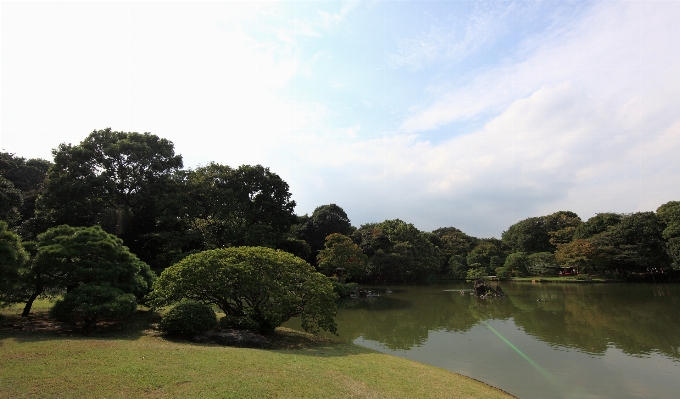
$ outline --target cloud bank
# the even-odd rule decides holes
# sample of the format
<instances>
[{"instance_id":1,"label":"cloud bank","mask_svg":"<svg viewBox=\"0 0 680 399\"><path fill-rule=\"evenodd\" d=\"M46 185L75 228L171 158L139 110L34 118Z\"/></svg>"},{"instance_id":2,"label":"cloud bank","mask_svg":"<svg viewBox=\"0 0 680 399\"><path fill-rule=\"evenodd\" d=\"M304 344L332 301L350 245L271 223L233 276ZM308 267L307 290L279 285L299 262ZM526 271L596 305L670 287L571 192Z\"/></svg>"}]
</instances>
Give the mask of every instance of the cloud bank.
<instances>
[{"instance_id":1,"label":"cloud bank","mask_svg":"<svg viewBox=\"0 0 680 399\"><path fill-rule=\"evenodd\" d=\"M233 165L261 163L282 176L290 185L299 213L311 213L316 206L333 202L343 207L355 225L399 217L425 231L452 225L474 236L499 236L504 229L524 218L567 209L578 213L584 220L598 212L629 212L655 209L664 202L680 199L680 79L680 54L677 50L679 2L580 3L573 7L528 3L471 4L468 10L421 11L421 3L351 3L207 4L134 2L130 3L48 3L38 8L3 4L1 147L26 157L49 157L49 150L62 142L80 142L89 131L110 126L117 130L148 131L173 141L189 167L213 161ZM411 29L393 30L401 21L420 21Z\"/></svg>"}]
</instances>

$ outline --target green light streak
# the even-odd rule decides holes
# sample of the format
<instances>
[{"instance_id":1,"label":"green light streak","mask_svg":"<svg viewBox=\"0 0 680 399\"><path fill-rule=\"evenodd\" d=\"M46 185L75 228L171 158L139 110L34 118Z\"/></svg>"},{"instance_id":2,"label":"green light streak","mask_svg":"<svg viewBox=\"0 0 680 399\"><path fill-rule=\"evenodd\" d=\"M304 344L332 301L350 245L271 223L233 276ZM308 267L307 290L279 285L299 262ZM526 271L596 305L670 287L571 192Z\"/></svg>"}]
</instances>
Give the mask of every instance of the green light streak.
<instances>
[{"instance_id":1,"label":"green light streak","mask_svg":"<svg viewBox=\"0 0 680 399\"><path fill-rule=\"evenodd\" d=\"M482 322L495 334L504 342L509 346L531 365L550 383L555 387L558 392L565 392L563 385L560 380L546 370L523 352L501 334L486 322Z\"/></svg>"}]
</instances>

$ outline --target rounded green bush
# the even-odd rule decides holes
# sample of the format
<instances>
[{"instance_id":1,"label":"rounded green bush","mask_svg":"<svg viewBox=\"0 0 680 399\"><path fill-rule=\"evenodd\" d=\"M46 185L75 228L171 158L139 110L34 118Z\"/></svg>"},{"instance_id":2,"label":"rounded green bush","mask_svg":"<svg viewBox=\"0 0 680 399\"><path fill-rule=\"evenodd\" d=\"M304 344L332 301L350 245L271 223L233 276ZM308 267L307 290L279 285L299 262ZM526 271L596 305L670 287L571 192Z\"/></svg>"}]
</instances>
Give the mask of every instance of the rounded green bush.
<instances>
[{"instance_id":1,"label":"rounded green bush","mask_svg":"<svg viewBox=\"0 0 680 399\"><path fill-rule=\"evenodd\" d=\"M201 333L213 328L217 325L217 318L215 313L209 305L200 302L192 301L187 301L179 304L168 312L161 321L159 326L160 330L167 334L185 336L197 334Z\"/></svg>"}]
</instances>

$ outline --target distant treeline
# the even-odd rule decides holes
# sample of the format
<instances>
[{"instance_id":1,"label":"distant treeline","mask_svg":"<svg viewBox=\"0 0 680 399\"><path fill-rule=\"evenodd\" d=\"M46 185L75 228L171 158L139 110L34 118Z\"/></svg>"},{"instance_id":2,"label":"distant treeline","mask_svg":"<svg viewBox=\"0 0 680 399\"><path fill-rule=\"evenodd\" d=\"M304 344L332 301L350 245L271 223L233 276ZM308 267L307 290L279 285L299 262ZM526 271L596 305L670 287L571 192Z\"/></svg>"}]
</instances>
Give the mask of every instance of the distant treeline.
<instances>
[{"instance_id":1,"label":"distant treeline","mask_svg":"<svg viewBox=\"0 0 680 399\"><path fill-rule=\"evenodd\" d=\"M120 132L105 129L92 132L78 145L64 144L53 150L53 160L27 159L5 152L0 154L0 217L23 241L30 242L52 227L62 225L90 227L97 226L121 239L131 252L158 272L190 254L210 249L238 246L264 246L289 252L304 259L329 276L356 282L421 282L438 275L453 278L464 278L482 274L495 274L501 277L528 275L557 274L562 267L582 273L595 273L623 277L642 272L680 268L680 202L670 201L652 212L626 214L600 213L584 222L573 212L563 211L519 221L504 232L501 239L473 237L454 227L445 227L429 232L421 232L411 224L396 219L354 227L341 207L335 204L321 205L311 215L296 215L288 184L268 168L259 165L234 167L213 163L192 169L184 169L181 155L175 154L173 143L152 134Z\"/></svg>"}]
</instances>

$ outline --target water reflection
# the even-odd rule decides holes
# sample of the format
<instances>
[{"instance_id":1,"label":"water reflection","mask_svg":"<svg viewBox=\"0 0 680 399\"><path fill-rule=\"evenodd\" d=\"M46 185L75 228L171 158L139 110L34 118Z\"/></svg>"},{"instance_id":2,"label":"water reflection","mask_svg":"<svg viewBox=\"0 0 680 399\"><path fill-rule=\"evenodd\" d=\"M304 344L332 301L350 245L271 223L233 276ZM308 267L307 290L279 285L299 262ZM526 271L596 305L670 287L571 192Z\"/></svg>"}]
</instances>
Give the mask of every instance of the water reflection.
<instances>
[{"instance_id":1,"label":"water reflection","mask_svg":"<svg viewBox=\"0 0 680 399\"><path fill-rule=\"evenodd\" d=\"M459 290L470 290L469 285L391 287L393 294L359 301L351 300L341 302L337 320L340 339L433 365L476 378L525 399L570 398L675 398L680 390L680 335L677 331L680 319L680 285L580 284L519 284L503 283L502 287L509 297L481 300L469 295L461 295ZM384 293L385 287L371 287L376 291ZM297 322L291 321L286 325L294 328Z\"/></svg>"},{"instance_id":2,"label":"water reflection","mask_svg":"<svg viewBox=\"0 0 680 399\"><path fill-rule=\"evenodd\" d=\"M614 284L517 284L507 283L502 286L509 297L482 300L470 295L461 295L460 290L469 289L468 285L424 286L393 288L393 294L365 300L347 300L340 303L337 320L341 339L352 342L358 338L379 342L393 350L407 350L422 345L433 331L467 332L484 321L513 319L515 325L534 338L556 347L573 348L592 355L603 355L608 348L614 347L629 355L644 356L654 353L660 353L675 359L679 358L680 336L677 331L680 318L680 291L678 286Z\"/></svg>"},{"instance_id":3,"label":"water reflection","mask_svg":"<svg viewBox=\"0 0 680 399\"><path fill-rule=\"evenodd\" d=\"M655 352L677 359L679 341L677 331L677 323L680 319L680 297L676 286L631 285L623 284L609 284L605 285L564 285L552 287L546 285L518 286L515 291L516 295L509 297L517 309L523 309L513 313L515 324L523 328L525 332L549 344L575 348L591 354L602 355L609 347L614 347L629 355L648 355ZM534 310L526 306L534 303L534 297L537 301Z\"/></svg>"}]
</instances>

